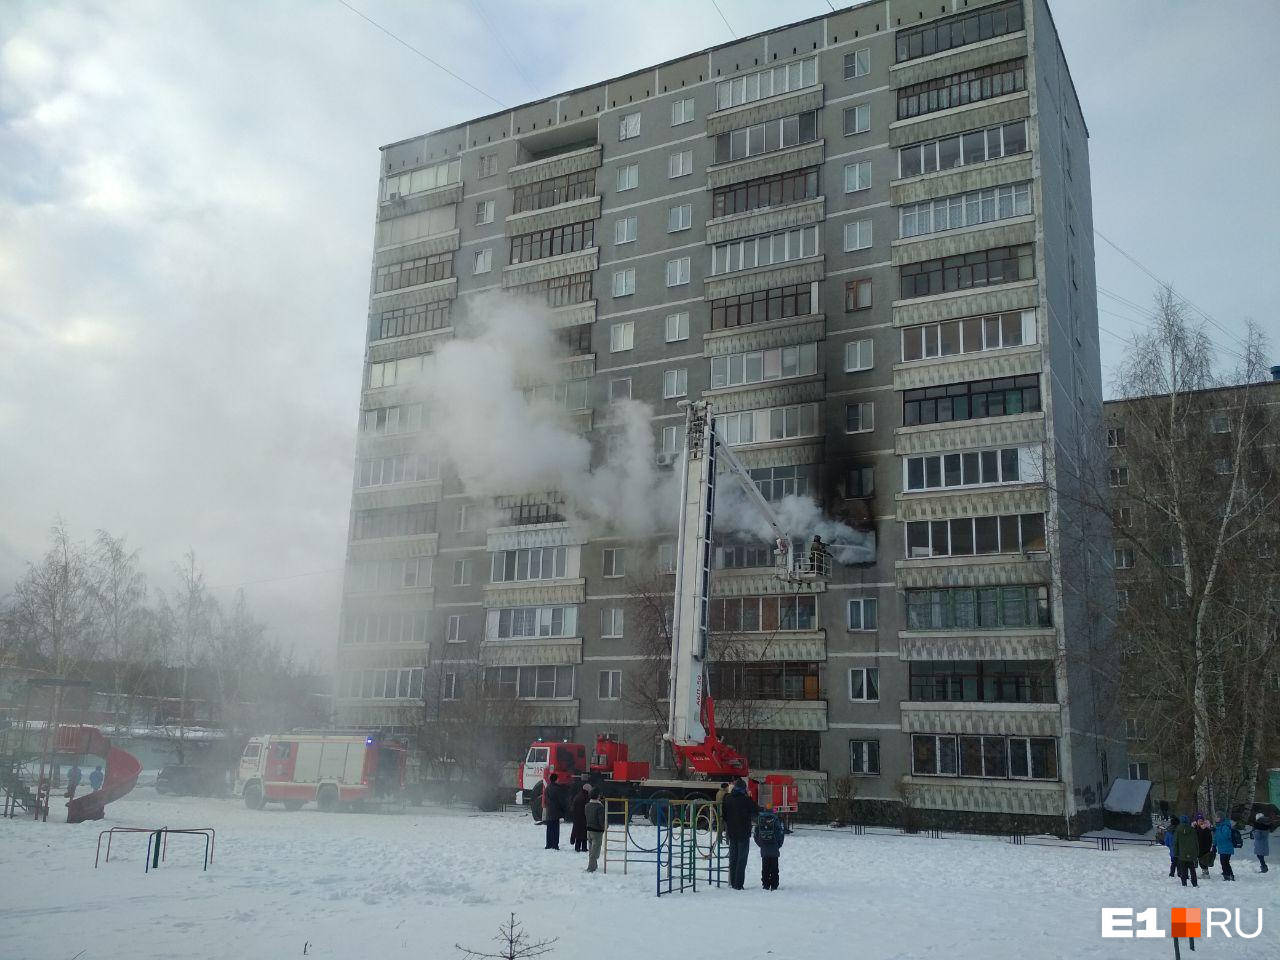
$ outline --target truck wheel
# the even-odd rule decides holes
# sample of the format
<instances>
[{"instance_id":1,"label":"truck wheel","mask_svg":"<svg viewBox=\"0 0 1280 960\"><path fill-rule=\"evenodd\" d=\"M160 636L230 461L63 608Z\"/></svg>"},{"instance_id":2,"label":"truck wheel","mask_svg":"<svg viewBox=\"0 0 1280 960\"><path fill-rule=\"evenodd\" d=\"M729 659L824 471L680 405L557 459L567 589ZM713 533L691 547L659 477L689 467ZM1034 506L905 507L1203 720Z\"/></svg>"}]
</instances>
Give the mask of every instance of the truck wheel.
<instances>
[{"instance_id":1,"label":"truck wheel","mask_svg":"<svg viewBox=\"0 0 1280 960\"><path fill-rule=\"evenodd\" d=\"M261 810L265 805L265 798L262 787L259 783L254 782L245 786L243 797L246 808L256 810Z\"/></svg>"},{"instance_id":2,"label":"truck wheel","mask_svg":"<svg viewBox=\"0 0 1280 960\"><path fill-rule=\"evenodd\" d=\"M338 792L336 788L332 786L325 786L320 789L317 796L317 805L319 809L324 812L335 812L338 807Z\"/></svg>"},{"instance_id":3,"label":"truck wheel","mask_svg":"<svg viewBox=\"0 0 1280 960\"><path fill-rule=\"evenodd\" d=\"M675 794L671 791L663 789L656 792L651 796L645 807L645 813L650 825L658 826L660 820L671 815L671 808L665 804L659 805L658 801L669 801L675 799Z\"/></svg>"},{"instance_id":4,"label":"truck wheel","mask_svg":"<svg viewBox=\"0 0 1280 960\"><path fill-rule=\"evenodd\" d=\"M297 800L287 800L282 803L287 811L294 812L301 810L305 801Z\"/></svg>"}]
</instances>

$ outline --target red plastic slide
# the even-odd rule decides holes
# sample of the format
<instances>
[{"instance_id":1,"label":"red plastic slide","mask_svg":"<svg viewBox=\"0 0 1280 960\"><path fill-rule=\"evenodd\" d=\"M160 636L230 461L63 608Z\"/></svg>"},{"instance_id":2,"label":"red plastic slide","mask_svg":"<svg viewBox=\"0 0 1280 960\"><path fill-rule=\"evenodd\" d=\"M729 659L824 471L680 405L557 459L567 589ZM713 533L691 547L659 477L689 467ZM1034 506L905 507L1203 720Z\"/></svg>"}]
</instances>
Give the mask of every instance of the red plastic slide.
<instances>
[{"instance_id":1,"label":"red plastic slide","mask_svg":"<svg viewBox=\"0 0 1280 960\"><path fill-rule=\"evenodd\" d=\"M100 788L70 801L67 805L67 823L77 823L87 820L99 820L103 818L105 805L128 794L136 784L142 768L140 762L130 753L113 746L97 727L83 726L61 726L58 731L58 751L84 754L106 758L104 779Z\"/></svg>"}]
</instances>

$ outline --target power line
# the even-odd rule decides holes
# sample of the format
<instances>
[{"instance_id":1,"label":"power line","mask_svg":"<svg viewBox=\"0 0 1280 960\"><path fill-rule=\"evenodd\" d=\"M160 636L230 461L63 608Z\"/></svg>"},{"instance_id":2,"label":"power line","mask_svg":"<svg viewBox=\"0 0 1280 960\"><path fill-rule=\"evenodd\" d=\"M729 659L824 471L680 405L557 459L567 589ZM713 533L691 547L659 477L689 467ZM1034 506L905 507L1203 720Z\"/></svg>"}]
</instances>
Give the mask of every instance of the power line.
<instances>
[{"instance_id":1,"label":"power line","mask_svg":"<svg viewBox=\"0 0 1280 960\"><path fill-rule=\"evenodd\" d=\"M534 85L525 70L503 38L502 34L486 15L478 0L471 0L473 8L489 29L523 80L529 93L534 92Z\"/></svg>"},{"instance_id":2,"label":"power line","mask_svg":"<svg viewBox=\"0 0 1280 960\"><path fill-rule=\"evenodd\" d=\"M344 0L336 0L343 6L397 42L469 88L490 100L500 107L505 107L506 104L479 88L440 63L421 50L406 41Z\"/></svg>"},{"instance_id":3,"label":"power line","mask_svg":"<svg viewBox=\"0 0 1280 960\"><path fill-rule=\"evenodd\" d=\"M717 12L733 37L737 40L737 34L735 32L719 6L716 0L711 0L711 1Z\"/></svg>"},{"instance_id":4,"label":"power line","mask_svg":"<svg viewBox=\"0 0 1280 960\"><path fill-rule=\"evenodd\" d=\"M1096 287L1099 293L1126 306L1140 316L1148 325L1158 322L1159 318L1155 313L1132 301L1102 287ZM1215 349L1244 362L1248 362L1245 355L1220 343L1214 343ZM1099 307L1099 312L1104 312L1132 323L1138 322L1135 318L1122 315Z\"/></svg>"}]
</instances>

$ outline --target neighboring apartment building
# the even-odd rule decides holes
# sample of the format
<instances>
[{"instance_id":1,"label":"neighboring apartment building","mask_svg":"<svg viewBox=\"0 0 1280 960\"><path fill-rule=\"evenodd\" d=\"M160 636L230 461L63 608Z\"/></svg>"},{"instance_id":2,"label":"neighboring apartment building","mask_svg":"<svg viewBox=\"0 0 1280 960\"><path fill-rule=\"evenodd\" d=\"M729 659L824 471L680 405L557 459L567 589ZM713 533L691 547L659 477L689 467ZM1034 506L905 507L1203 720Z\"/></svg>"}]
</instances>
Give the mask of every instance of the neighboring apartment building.
<instances>
[{"instance_id":1,"label":"neighboring apartment building","mask_svg":"<svg viewBox=\"0 0 1280 960\"><path fill-rule=\"evenodd\" d=\"M1215 726L1227 739L1210 738L1215 759L1242 768L1218 779L1248 784L1251 767L1262 798L1266 793L1267 770L1280 769L1280 658L1274 651L1280 643L1280 600L1275 592L1280 577L1280 441L1280 365L1269 381L1184 392L1176 397L1160 393L1105 403L1105 440L1109 455L1106 480L1115 530L1113 560L1116 589L1116 643L1125 658L1113 707L1127 740L1127 777L1152 782L1152 800L1178 814L1180 788L1195 760L1187 686L1196 652L1188 636L1203 607L1204 637L1200 657L1213 672L1206 675L1208 711L1222 718ZM1261 720L1260 749L1253 750L1246 735ZM1191 596L1187 592L1188 569L1192 569Z\"/></svg>"},{"instance_id":2,"label":"neighboring apartment building","mask_svg":"<svg viewBox=\"0 0 1280 960\"><path fill-rule=\"evenodd\" d=\"M646 663L627 627L628 602L669 556L661 545L587 539L562 520L561 504L513 489L502 526L477 529L477 508L412 441L426 416L397 383L444 337L471 295L496 288L535 295L553 306L569 357L560 396L604 456L609 401L625 395L651 403L661 462L675 458L686 397L713 397L724 430L768 498L808 493L831 515L878 534L876 563L838 569L829 585L797 594L765 570L768 555L746 543L725 544L714 579L716 627L744 638L748 661L713 669L717 696L761 707L730 738L760 768L794 772L806 803L823 803L833 780L853 773L865 816L892 818L904 797L938 823L1054 827L1090 821L1115 770L1072 644L1086 614L1062 585L1075 563L1055 549L1056 530L1074 520L1054 492L1079 435L1096 433L1101 403L1087 131L1049 11L1043 0L874 0L383 148L367 357L337 687L342 722L405 725L451 698L483 695L461 681L478 662L491 692L527 699L542 736L590 741L597 731L613 731L662 764L663 752L626 694Z\"/></svg>"}]
</instances>

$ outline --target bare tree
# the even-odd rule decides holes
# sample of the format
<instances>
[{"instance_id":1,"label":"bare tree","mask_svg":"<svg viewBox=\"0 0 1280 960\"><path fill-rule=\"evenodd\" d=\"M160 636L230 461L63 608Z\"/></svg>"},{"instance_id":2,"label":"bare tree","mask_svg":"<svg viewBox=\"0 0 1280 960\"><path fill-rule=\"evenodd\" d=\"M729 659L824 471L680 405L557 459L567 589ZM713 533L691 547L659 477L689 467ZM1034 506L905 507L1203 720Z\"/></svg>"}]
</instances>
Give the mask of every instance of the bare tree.
<instances>
[{"instance_id":1,"label":"bare tree","mask_svg":"<svg viewBox=\"0 0 1280 960\"><path fill-rule=\"evenodd\" d=\"M499 952L493 953L480 952L455 944L455 948L464 954L465 960L528 960L550 953L558 938L532 941L512 912L508 921L502 924L493 939L499 946Z\"/></svg>"},{"instance_id":2,"label":"bare tree","mask_svg":"<svg viewBox=\"0 0 1280 960\"><path fill-rule=\"evenodd\" d=\"M95 607L99 655L109 663L112 677L112 693L117 704L126 694L126 679L137 673L129 668L147 659L142 622L147 591L145 578L138 568L138 550L128 551L124 537L114 537L105 530L98 530L91 555L89 590Z\"/></svg>"},{"instance_id":3,"label":"bare tree","mask_svg":"<svg viewBox=\"0 0 1280 960\"><path fill-rule=\"evenodd\" d=\"M171 597L162 598L161 609L171 628L167 633L169 644L165 663L178 673L178 722L172 738L179 763L186 763L188 734L187 727L192 705L190 684L192 671L207 654L212 640L213 625L217 612L217 603L208 593L203 571L197 564L194 551L188 551L180 564L174 564L177 585Z\"/></svg>"},{"instance_id":4,"label":"bare tree","mask_svg":"<svg viewBox=\"0 0 1280 960\"><path fill-rule=\"evenodd\" d=\"M16 585L9 619L17 647L58 676L63 676L76 665L86 662L93 654L93 605L91 585L84 548L73 541L60 517L51 528L51 546L39 563L29 565L27 572Z\"/></svg>"}]
</instances>

